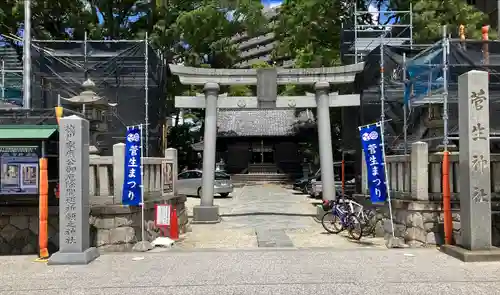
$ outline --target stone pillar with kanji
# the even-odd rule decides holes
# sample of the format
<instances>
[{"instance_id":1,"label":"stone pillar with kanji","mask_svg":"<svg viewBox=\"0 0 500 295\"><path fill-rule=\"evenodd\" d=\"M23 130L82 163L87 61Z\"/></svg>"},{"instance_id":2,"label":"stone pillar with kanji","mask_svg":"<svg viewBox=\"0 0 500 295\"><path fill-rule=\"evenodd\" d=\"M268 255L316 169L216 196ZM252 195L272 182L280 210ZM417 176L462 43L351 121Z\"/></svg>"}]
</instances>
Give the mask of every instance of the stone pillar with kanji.
<instances>
[{"instance_id":1,"label":"stone pillar with kanji","mask_svg":"<svg viewBox=\"0 0 500 295\"><path fill-rule=\"evenodd\" d=\"M470 71L459 77L459 134L460 186L460 206L461 228L461 246L469 250L483 250L491 248L491 205L490 140L489 132L490 128L489 119L489 84L488 73L483 71Z\"/></svg>"}]
</instances>

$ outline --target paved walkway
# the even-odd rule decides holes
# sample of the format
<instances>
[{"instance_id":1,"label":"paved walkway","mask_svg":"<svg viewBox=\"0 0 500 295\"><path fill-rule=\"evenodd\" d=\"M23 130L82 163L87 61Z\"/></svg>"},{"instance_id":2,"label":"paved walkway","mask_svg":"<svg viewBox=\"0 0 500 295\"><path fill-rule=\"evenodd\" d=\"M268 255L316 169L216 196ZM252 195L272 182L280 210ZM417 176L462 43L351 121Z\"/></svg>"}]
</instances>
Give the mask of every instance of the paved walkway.
<instances>
[{"instance_id":1,"label":"paved walkway","mask_svg":"<svg viewBox=\"0 0 500 295\"><path fill-rule=\"evenodd\" d=\"M230 198L216 198L214 203L220 206L220 213L222 217L222 223L210 225L192 224L192 232L185 235L182 241L177 243L176 247L183 248L245 248L268 247L293 247L297 248L310 247L329 247L343 249L366 247L385 248L383 238L364 238L358 242L351 241L342 235L330 235L325 232L321 225L312 218L316 212L316 205L322 201L309 198L305 195L278 185L254 185L236 189ZM199 204L199 198L188 198L187 205L191 216L193 206Z\"/></svg>"},{"instance_id":2,"label":"paved walkway","mask_svg":"<svg viewBox=\"0 0 500 295\"><path fill-rule=\"evenodd\" d=\"M336 250L326 249L288 250L267 248L251 250L215 250L170 251L166 253L119 253L103 255L88 266L49 266L43 263L33 262L34 257L26 256L0 257L0 295L7 295L113 295L130 294L153 295L218 295L243 294L247 295L334 294L392 295L409 294L451 294L455 295L484 294L499 294L500 286L499 274L500 264L494 262L465 264L433 249L366 250Z\"/></svg>"}]
</instances>

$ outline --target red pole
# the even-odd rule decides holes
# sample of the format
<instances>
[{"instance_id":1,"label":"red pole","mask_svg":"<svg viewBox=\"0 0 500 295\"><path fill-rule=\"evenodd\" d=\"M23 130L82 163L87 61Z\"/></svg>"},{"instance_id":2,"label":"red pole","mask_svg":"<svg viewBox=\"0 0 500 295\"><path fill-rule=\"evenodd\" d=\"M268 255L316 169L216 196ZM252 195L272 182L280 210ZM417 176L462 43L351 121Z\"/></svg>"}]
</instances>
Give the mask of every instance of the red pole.
<instances>
[{"instance_id":1,"label":"red pole","mask_svg":"<svg viewBox=\"0 0 500 295\"><path fill-rule=\"evenodd\" d=\"M445 244L452 245L452 233L453 235L451 208L451 199L449 173L449 152L444 150L443 155L442 169L443 197L443 204L444 222L444 226Z\"/></svg>"},{"instance_id":2,"label":"red pole","mask_svg":"<svg viewBox=\"0 0 500 295\"><path fill-rule=\"evenodd\" d=\"M171 210L170 227L170 238L174 240L178 240L179 238L179 232L177 214L176 209L172 209L174 210Z\"/></svg>"},{"instance_id":3,"label":"red pole","mask_svg":"<svg viewBox=\"0 0 500 295\"><path fill-rule=\"evenodd\" d=\"M344 198L345 196L345 163L344 159L342 159L341 164L341 174L342 190L342 194Z\"/></svg>"},{"instance_id":4,"label":"red pole","mask_svg":"<svg viewBox=\"0 0 500 295\"><path fill-rule=\"evenodd\" d=\"M39 163L40 174L39 176L40 180L39 189L39 259L46 259L49 257L48 248L48 162L46 158L40 158Z\"/></svg>"}]
</instances>

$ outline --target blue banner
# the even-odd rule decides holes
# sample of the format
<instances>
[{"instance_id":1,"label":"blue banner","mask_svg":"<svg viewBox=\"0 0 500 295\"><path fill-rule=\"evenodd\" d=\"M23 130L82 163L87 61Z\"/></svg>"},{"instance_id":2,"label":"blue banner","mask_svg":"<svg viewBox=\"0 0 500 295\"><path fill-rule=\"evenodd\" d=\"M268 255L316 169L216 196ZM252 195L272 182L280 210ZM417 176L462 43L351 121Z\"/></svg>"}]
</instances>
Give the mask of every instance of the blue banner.
<instances>
[{"instance_id":1,"label":"blue banner","mask_svg":"<svg viewBox=\"0 0 500 295\"><path fill-rule=\"evenodd\" d=\"M122 205L139 206L142 202L142 187L141 164L141 144L142 130L138 127L128 127L126 135L125 158L125 171L122 198Z\"/></svg>"},{"instance_id":2,"label":"blue banner","mask_svg":"<svg viewBox=\"0 0 500 295\"><path fill-rule=\"evenodd\" d=\"M379 123L359 128L360 136L367 166L367 178L372 203L386 202L387 192L387 187L385 181L384 156L383 147L381 139L381 131Z\"/></svg>"}]
</instances>

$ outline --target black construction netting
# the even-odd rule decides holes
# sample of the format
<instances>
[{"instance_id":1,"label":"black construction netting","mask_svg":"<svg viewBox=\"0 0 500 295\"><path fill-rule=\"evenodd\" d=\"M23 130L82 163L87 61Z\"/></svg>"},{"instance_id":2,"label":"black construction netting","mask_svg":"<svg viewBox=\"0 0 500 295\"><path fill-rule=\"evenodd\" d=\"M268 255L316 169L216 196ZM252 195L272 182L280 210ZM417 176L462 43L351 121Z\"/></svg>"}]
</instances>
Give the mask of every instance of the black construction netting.
<instances>
[{"instance_id":1,"label":"black construction netting","mask_svg":"<svg viewBox=\"0 0 500 295\"><path fill-rule=\"evenodd\" d=\"M165 114L165 92L164 88L166 68L163 62L154 50L143 42L106 42L100 41L74 42L53 42L48 41L34 43L32 53L33 70L32 89L32 107L44 109L56 106L60 94L64 108L82 111L82 106L70 103L66 100L84 91L82 84L87 79L91 79L95 85L93 89L102 99L98 108L102 112L101 126L97 126L97 122L91 122L91 144L95 145L103 154L110 154L112 150L112 145L123 140L127 126L142 124L146 123L146 69L148 74L147 85L148 93L148 142L150 155L159 154L161 149L161 140ZM92 105L85 105L85 112L91 112ZM148 51L148 62L146 67L146 47Z\"/></svg>"}]
</instances>

